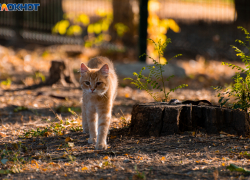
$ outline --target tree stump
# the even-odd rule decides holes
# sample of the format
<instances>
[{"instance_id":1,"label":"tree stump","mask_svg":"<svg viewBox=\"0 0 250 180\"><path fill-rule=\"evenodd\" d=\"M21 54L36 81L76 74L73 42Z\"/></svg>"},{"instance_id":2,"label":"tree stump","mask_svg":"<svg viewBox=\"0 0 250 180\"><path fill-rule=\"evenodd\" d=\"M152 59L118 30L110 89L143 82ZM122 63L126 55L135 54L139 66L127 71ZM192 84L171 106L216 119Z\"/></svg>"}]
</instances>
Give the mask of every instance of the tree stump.
<instances>
[{"instance_id":1,"label":"tree stump","mask_svg":"<svg viewBox=\"0 0 250 180\"><path fill-rule=\"evenodd\" d=\"M156 102L152 103L142 104L137 104L133 106L132 114L131 123L130 129L132 134L144 136L161 136L173 134L182 132L187 131L195 131L200 128L205 129L208 134L218 134L222 131L231 134L246 136L250 136L250 123L249 114L244 111L221 108L218 106L192 105L180 104L169 105L168 103L160 102Z\"/></svg>"},{"instance_id":2,"label":"tree stump","mask_svg":"<svg viewBox=\"0 0 250 180\"><path fill-rule=\"evenodd\" d=\"M74 76L73 70L68 60L53 60L55 61L51 61L51 66L49 72L49 76L50 77L46 78L46 81L39 84L37 84L23 88L24 89L15 89L17 90L21 90L34 89L39 88L45 86L50 86L58 82L61 82L62 85L67 87L68 86L72 83L75 87L79 87L79 83L76 80Z\"/></svg>"},{"instance_id":3,"label":"tree stump","mask_svg":"<svg viewBox=\"0 0 250 180\"><path fill-rule=\"evenodd\" d=\"M61 61L55 60L51 62L50 72L49 70L49 72L50 74L45 83L45 84L52 85L60 81L63 86L69 86L69 83L73 83L74 85L74 86L78 87L79 85L79 84L76 80L74 76L74 74L69 62L67 60Z\"/></svg>"}]
</instances>

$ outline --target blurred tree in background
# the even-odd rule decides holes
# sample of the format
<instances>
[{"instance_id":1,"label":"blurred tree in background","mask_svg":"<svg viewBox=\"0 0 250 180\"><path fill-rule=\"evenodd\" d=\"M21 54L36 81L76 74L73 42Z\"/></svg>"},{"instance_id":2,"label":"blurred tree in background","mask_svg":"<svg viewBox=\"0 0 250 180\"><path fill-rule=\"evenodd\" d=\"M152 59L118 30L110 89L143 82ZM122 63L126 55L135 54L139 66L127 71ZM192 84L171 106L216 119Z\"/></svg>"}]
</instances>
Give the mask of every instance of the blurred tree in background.
<instances>
[{"instance_id":1,"label":"blurred tree in background","mask_svg":"<svg viewBox=\"0 0 250 180\"><path fill-rule=\"evenodd\" d=\"M248 29L250 28L249 24L250 22L250 0L235 0L235 9L237 13L237 18L236 23Z\"/></svg>"},{"instance_id":2,"label":"blurred tree in background","mask_svg":"<svg viewBox=\"0 0 250 180\"><path fill-rule=\"evenodd\" d=\"M110 34L112 38L111 42L112 41L117 41L121 39L125 46L134 46L136 42L136 38L135 36L137 33L137 25L134 20L135 18L134 11L133 13L132 5L130 0L114 0L112 1L113 13L113 21L110 27ZM122 23L124 26L125 24L126 31L122 37L119 36L119 33L117 33L117 27L118 29L120 24L118 24L118 23Z\"/></svg>"}]
</instances>

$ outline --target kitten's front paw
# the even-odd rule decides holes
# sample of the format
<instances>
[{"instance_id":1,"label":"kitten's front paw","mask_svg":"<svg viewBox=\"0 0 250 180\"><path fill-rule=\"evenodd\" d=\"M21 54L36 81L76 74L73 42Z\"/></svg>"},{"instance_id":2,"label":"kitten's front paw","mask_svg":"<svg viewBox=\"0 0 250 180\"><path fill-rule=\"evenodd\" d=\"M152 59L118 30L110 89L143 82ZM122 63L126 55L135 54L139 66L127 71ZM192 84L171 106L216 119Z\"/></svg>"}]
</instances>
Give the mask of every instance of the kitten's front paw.
<instances>
[{"instance_id":1,"label":"kitten's front paw","mask_svg":"<svg viewBox=\"0 0 250 180\"><path fill-rule=\"evenodd\" d=\"M96 144L95 149L98 150L106 150L107 149L107 145L105 144Z\"/></svg>"},{"instance_id":2,"label":"kitten's front paw","mask_svg":"<svg viewBox=\"0 0 250 180\"><path fill-rule=\"evenodd\" d=\"M89 144L95 144L96 142L96 138L89 138L88 141Z\"/></svg>"}]
</instances>

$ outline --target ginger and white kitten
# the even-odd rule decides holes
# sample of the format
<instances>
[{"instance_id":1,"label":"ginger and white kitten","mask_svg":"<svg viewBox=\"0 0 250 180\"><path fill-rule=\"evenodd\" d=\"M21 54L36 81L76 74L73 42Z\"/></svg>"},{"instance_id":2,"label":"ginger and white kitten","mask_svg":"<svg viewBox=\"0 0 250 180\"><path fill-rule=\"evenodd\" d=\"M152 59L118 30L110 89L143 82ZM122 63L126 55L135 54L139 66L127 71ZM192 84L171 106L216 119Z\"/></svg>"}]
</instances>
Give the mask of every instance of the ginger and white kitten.
<instances>
[{"instance_id":1,"label":"ginger and white kitten","mask_svg":"<svg viewBox=\"0 0 250 180\"><path fill-rule=\"evenodd\" d=\"M99 150L108 148L106 141L110 123L113 104L115 98L117 93L118 80L114 68L113 64L108 58L99 56L92 59L88 62L87 66L82 63L81 66L81 71L80 84L83 91L82 117L83 132L91 134L89 138L88 143L96 143L95 148Z\"/></svg>"}]
</instances>

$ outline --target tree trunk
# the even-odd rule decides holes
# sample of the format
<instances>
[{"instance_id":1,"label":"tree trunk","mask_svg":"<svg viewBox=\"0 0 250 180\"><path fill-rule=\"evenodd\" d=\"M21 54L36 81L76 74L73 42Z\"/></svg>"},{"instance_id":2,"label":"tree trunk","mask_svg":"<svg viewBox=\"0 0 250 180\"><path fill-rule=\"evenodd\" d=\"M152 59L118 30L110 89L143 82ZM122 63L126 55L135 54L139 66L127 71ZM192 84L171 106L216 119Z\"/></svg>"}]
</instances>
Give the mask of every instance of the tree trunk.
<instances>
[{"instance_id":1,"label":"tree trunk","mask_svg":"<svg viewBox=\"0 0 250 180\"><path fill-rule=\"evenodd\" d=\"M239 25L249 29L248 26L249 28L250 20L250 1L248 0L235 0L235 7L237 14L237 18L236 22L238 26Z\"/></svg>"},{"instance_id":2,"label":"tree trunk","mask_svg":"<svg viewBox=\"0 0 250 180\"><path fill-rule=\"evenodd\" d=\"M124 44L126 46L134 46L136 42L136 36L135 38L136 31L136 27L134 21L134 14L132 8L131 1L129 0L114 0L112 1L113 11L113 21L110 27L110 32L112 39L113 43L114 42L121 40ZM115 25L118 23L123 23L126 27L127 25L128 29L122 37L119 37L115 28Z\"/></svg>"}]
</instances>

